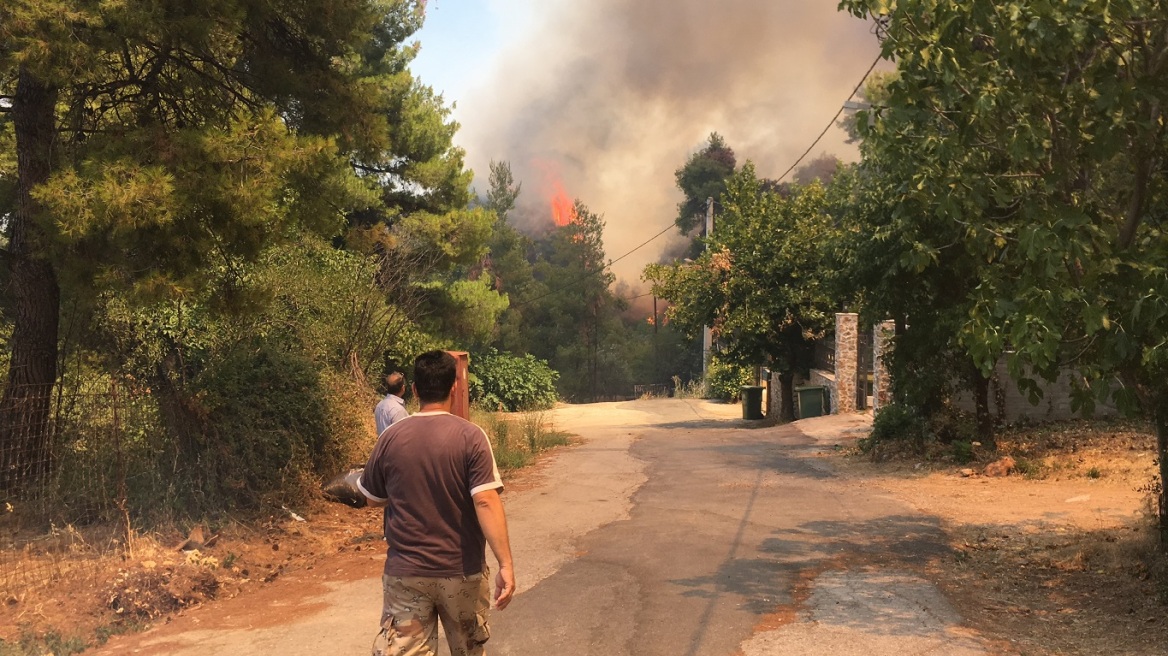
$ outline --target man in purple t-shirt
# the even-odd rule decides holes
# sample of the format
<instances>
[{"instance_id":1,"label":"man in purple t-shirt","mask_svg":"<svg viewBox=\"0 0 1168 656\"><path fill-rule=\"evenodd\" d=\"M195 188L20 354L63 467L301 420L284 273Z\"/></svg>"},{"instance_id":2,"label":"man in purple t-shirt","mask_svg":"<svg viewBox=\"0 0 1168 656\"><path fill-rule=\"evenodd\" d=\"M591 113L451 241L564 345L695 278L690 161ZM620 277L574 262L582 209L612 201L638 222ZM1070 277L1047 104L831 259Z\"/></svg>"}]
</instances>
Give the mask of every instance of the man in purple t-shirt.
<instances>
[{"instance_id":1,"label":"man in purple t-shirt","mask_svg":"<svg viewBox=\"0 0 1168 656\"><path fill-rule=\"evenodd\" d=\"M488 439L480 427L450 414L456 371L455 358L442 351L430 351L416 358L413 388L421 404L418 412L389 426L379 437L357 486L373 506L386 506L384 533L389 546L383 576L382 630L377 642L384 645L379 653L389 656L436 654L438 618L442 619L452 656L481 656L489 634L486 615L490 604L489 570L485 561L485 547L488 543L500 566L496 576L495 605L500 611L508 605L516 587L504 510L498 493L503 487Z\"/></svg>"}]
</instances>

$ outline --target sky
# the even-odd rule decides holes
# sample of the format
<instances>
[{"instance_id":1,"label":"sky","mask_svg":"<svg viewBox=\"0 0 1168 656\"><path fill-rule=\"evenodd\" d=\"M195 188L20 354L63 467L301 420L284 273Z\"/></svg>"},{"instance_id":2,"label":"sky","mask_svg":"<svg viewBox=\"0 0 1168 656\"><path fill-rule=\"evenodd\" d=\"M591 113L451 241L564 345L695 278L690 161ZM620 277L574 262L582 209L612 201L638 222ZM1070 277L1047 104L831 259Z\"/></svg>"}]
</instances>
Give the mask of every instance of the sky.
<instances>
[{"instance_id":1,"label":"sky","mask_svg":"<svg viewBox=\"0 0 1168 656\"><path fill-rule=\"evenodd\" d=\"M778 177L810 146L876 59L880 48L867 23L836 11L837 0L587 0L429 0L424 28L415 36L422 48L412 68L421 80L443 94L461 128L454 141L466 151L478 191L485 193L489 161L507 160L523 186L515 222L535 225L551 223L551 195L558 184L605 219L605 245L608 259L618 258L672 224L681 195L675 186L674 171L704 145L710 132L720 132L742 162L752 160L763 177ZM613 271L636 289L643 266L661 259L682 238L670 232L614 264ZM858 155L835 126L806 159L828 153L850 162Z\"/></svg>"}]
</instances>

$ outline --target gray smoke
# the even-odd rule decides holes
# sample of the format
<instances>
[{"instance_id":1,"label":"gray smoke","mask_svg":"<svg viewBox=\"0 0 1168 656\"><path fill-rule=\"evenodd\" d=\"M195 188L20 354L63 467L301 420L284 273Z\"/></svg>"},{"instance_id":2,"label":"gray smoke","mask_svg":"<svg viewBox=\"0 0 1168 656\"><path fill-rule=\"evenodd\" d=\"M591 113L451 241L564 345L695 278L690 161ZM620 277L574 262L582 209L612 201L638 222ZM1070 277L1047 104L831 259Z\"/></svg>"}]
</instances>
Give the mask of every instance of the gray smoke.
<instances>
[{"instance_id":1,"label":"gray smoke","mask_svg":"<svg viewBox=\"0 0 1168 656\"><path fill-rule=\"evenodd\" d=\"M606 253L613 259L671 224L679 197L673 173L713 130L723 135L742 161L753 160L762 176L777 177L811 144L874 60L880 48L867 23L836 11L836 0L588 0L584 2L540 2L531 38L505 52L498 67L460 104L461 138L482 187L489 159L508 160L523 185L524 215L551 217L546 208L557 177L566 191L606 218ZM678 238L671 235L659 239L613 267L618 276L637 284L642 266L660 257ZM811 155L829 152L851 161L856 153L835 127Z\"/></svg>"}]
</instances>

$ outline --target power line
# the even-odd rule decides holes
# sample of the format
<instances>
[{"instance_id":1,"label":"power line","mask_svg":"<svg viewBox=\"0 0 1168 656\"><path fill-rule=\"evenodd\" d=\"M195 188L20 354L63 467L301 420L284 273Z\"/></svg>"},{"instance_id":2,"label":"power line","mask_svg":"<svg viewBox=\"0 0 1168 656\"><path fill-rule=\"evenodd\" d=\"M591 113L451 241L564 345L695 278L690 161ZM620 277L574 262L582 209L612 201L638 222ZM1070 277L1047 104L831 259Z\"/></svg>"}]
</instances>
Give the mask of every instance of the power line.
<instances>
[{"instance_id":1,"label":"power line","mask_svg":"<svg viewBox=\"0 0 1168 656\"><path fill-rule=\"evenodd\" d=\"M848 97L841 105L839 109L820 134L801 156L775 181L781 181L794 170L815 147L836 122L845 109L844 105L854 97L859 91L882 57L878 55L864 75Z\"/></svg>"},{"instance_id":2,"label":"power line","mask_svg":"<svg viewBox=\"0 0 1168 656\"><path fill-rule=\"evenodd\" d=\"M625 301L631 301L650 296L654 295L653 292L646 292L636 296L628 297L617 297Z\"/></svg>"}]
</instances>

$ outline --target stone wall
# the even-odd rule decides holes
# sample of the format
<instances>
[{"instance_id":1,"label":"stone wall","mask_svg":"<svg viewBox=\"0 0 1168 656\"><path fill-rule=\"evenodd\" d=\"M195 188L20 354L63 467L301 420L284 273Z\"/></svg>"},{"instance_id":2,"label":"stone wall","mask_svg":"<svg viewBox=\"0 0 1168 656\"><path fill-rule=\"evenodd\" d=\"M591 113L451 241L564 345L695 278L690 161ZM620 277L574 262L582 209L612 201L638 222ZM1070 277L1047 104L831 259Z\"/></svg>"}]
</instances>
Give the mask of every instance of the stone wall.
<instances>
[{"instance_id":1,"label":"stone wall","mask_svg":"<svg viewBox=\"0 0 1168 656\"><path fill-rule=\"evenodd\" d=\"M1016 383L1011 379L1005 361L1000 361L995 369L995 373L1001 392L1000 396L1004 401L1004 407L999 407L995 386L991 384L990 407L992 415L1003 417L1008 423L1022 420L1037 421L1058 420L1076 418L1083 416L1072 410L1071 382L1073 373L1068 370L1052 383L1036 377L1036 381L1044 392L1043 397L1037 405L1031 405L1028 395L1021 393ZM972 413L976 411L976 405L972 392L964 391L956 396L954 402L957 407ZM1117 411L1113 404L1097 404L1093 415L1097 417L1116 415Z\"/></svg>"},{"instance_id":2,"label":"stone wall","mask_svg":"<svg viewBox=\"0 0 1168 656\"><path fill-rule=\"evenodd\" d=\"M1004 361L998 364L995 373L1000 393L991 391L991 412L1009 422L1025 419L1035 421L1076 418L1081 415L1072 410L1071 383L1073 372L1069 371L1052 383L1036 378L1045 395L1037 405L1031 405L1028 396L1019 391L1017 384L1011 379ZM838 313L836 317L835 342L835 372L812 369L807 384L826 387L831 414L857 413L858 315L851 313ZM891 402L891 376L884 362L885 356L891 351L895 328L894 321L885 321L873 327L873 409L877 410ZM971 392L962 392L953 400L957 407L970 412L975 411L975 403ZM1094 413L1096 417L1118 414L1113 404L1098 404Z\"/></svg>"}]
</instances>

